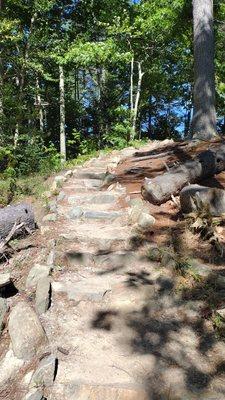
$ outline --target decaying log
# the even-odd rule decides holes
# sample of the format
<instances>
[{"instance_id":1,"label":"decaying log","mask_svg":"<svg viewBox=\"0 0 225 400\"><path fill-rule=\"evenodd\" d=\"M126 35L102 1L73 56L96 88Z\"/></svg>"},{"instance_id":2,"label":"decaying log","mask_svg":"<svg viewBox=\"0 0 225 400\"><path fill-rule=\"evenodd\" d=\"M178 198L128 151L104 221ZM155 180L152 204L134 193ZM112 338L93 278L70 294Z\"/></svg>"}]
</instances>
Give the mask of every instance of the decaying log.
<instances>
[{"instance_id":1,"label":"decaying log","mask_svg":"<svg viewBox=\"0 0 225 400\"><path fill-rule=\"evenodd\" d=\"M32 207L28 204L23 203L18 205L13 205L0 209L0 242L4 239L13 231L14 227L17 227L13 233L13 237L17 236L24 232L24 227L28 231L33 231L36 227L34 213Z\"/></svg>"},{"instance_id":2,"label":"decaying log","mask_svg":"<svg viewBox=\"0 0 225 400\"><path fill-rule=\"evenodd\" d=\"M225 145L221 145L214 149L204 151L197 156L195 160L188 161L176 167L171 168L170 171L151 179L146 178L142 188L142 195L145 199L154 204L161 204L167 201L171 198L171 195L176 195L183 187L189 183L196 183L207 177L211 177L225 170Z\"/></svg>"}]
</instances>

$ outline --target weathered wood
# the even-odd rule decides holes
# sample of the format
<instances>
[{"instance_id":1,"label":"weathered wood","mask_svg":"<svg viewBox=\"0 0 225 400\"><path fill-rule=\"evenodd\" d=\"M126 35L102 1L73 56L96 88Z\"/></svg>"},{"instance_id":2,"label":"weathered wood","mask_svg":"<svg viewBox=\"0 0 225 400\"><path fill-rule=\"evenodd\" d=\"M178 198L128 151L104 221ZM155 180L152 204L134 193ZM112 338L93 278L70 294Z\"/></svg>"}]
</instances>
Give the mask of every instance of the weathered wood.
<instances>
[{"instance_id":1,"label":"weathered wood","mask_svg":"<svg viewBox=\"0 0 225 400\"><path fill-rule=\"evenodd\" d=\"M24 232L24 226L28 230L33 231L35 228L35 220L34 213L32 207L28 204L23 203L18 205L13 205L0 209L0 241L6 238L13 229L14 226L20 226L20 228L15 231L14 237Z\"/></svg>"},{"instance_id":2,"label":"weathered wood","mask_svg":"<svg viewBox=\"0 0 225 400\"><path fill-rule=\"evenodd\" d=\"M171 168L170 171L151 179L146 178L142 188L142 195L145 199L154 204L161 204L167 201L171 198L171 195L176 195L183 187L189 183L195 183L200 181L205 178L213 176L225 170L225 146L222 145L217 148L205 151L201 153L193 160L188 161L176 167Z\"/></svg>"}]
</instances>

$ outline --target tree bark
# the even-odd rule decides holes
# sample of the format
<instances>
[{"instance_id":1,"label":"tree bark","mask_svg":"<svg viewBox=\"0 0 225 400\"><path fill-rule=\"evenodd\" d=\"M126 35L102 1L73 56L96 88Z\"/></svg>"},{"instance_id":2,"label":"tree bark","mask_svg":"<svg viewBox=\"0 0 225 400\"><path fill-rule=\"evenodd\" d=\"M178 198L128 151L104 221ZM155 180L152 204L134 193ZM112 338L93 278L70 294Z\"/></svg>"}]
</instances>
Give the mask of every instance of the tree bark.
<instances>
[{"instance_id":1,"label":"tree bark","mask_svg":"<svg viewBox=\"0 0 225 400\"><path fill-rule=\"evenodd\" d=\"M66 161L66 144L65 125L65 97L64 78L64 72L63 68L60 64L59 67L59 81L60 101L60 151L62 162L62 163Z\"/></svg>"},{"instance_id":2,"label":"tree bark","mask_svg":"<svg viewBox=\"0 0 225 400\"><path fill-rule=\"evenodd\" d=\"M131 64L130 81L130 109L131 121L133 117L133 108L134 110L133 101L133 83L134 67L134 58L133 56L131 60Z\"/></svg>"},{"instance_id":3,"label":"tree bark","mask_svg":"<svg viewBox=\"0 0 225 400\"><path fill-rule=\"evenodd\" d=\"M44 130L44 118L42 105L41 100L40 89L40 85L38 76L36 76L36 103L38 108L39 116L39 127L41 132L45 131Z\"/></svg>"},{"instance_id":4,"label":"tree bark","mask_svg":"<svg viewBox=\"0 0 225 400\"><path fill-rule=\"evenodd\" d=\"M15 224L18 225L22 223L23 222L28 229L32 231L36 228L34 213L32 207L28 204L18 204L20 205L16 205L8 206L4 208L0 209L0 240L1 240L7 237L7 236L10 232ZM17 235L22 233L22 231L20 230L16 232Z\"/></svg>"},{"instance_id":5,"label":"tree bark","mask_svg":"<svg viewBox=\"0 0 225 400\"><path fill-rule=\"evenodd\" d=\"M194 109L192 124L192 135L197 138L205 140L211 139L212 137L216 136L216 121L215 98L215 79L214 56L215 51L213 21L213 0L193 0L194 39Z\"/></svg>"},{"instance_id":6,"label":"tree bark","mask_svg":"<svg viewBox=\"0 0 225 400\"><path fill-rule=\"evenodd\" d=\"M3 105L3 66L2 59L0 56L0 136L1 136L0 140L2 139L3 129L4 110Z\"/></svg>"},{"instance_id":7,"label":"tree bark","mask_svg":"<svg viewBox=\"0 0 225 400\"><path fill-rule=\"evenodd\" d=\"M138 79L137 90L136 94L135 103L133 111L133 121L132 125L133 137L132 139L136 138L135 137L136 128L138 111L139 101L140 101L141 89L142 80L144 73L142 72L141 63L142 62L138 62Z\"/></svg>"},{"instance_id":8,"label":"tree bark","mask_svg":"<svg viewBox=\"0 0 225 400\"><path fill-rule=\"evenodd\" d=\"M142 188L142 194L144 198L154 204L161 204L167 201L171 198L171 195L176 195L183 187L189 183L195 183L200 181L204 178L210 177L221 172L221 171L225 170L225 146L220 145L217 149L209 150L200 153L196 160L188 161L180 166L171 168L170 171L151 179L146 178Z\"/></svg>"}]
</instances>

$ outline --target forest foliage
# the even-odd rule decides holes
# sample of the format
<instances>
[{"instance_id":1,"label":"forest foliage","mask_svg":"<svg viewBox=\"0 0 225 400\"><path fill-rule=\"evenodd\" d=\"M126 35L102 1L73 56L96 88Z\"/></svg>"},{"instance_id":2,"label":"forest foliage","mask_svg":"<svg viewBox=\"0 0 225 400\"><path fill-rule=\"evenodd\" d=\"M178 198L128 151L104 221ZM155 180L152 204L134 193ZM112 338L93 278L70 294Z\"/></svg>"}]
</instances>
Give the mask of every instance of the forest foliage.
<instances>
[{"instance_id":1,"label":"forest foliage","mask_svg":"<svg viewBox=\"0 0 225 400\"><path fill-rule=\"evenodd\" d=\"M46 172L59 168L61 160L59 155L60 137L60 104L59 67L63 68L64 75L65 127L67 158L71 159L108 147L119 148L124 146L134 139L151 139L178 138L189 133L192 109L193 77L192 5L190 0L144 0L138 1L118 0L4 0L1 6L0 39L0 172L14 181L16 177L37 172ZM216 56L216 81L218 128L221 132L225 133L225 6L223 1L217 0L215 4Z\"/></svg>"}]
</instances>

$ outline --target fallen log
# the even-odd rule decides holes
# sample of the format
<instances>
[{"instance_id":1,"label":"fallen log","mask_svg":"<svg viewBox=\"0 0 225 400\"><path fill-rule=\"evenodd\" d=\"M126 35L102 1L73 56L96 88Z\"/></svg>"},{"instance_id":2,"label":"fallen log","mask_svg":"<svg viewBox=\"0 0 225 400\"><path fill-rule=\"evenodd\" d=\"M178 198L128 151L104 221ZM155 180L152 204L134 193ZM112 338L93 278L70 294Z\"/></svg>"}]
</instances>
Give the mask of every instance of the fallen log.
<instances>
[{"instance_id":1,"label":"fallen log","mask_svg":"<svg viewBox=\"0 0 225 400\"><path fill-rule=\"evenodd\" d=\"M18 205L13 205L0 209L0 241L3 241L12 231L14 235L10 238L12 238L21 234L24 232L24 229L29 232L34 231L36 226L34 214L32 207L28 204L23 203ZM18 228L13 232L14 226Z\"/></svg>"},{"instance_id":2,"label":"fallen log","mask_svg":"<svg viewBox=\"0 0 225 400\"><path fill-rule=\"evenodd\" d=\"M191 160L170 169L170 171L151 179L146 178L141 190L142 192L142 196L151 203L159 205L167 201L171 198L171 195L175 195L179 193L181 189L189 183L196 183L205 178L211 177L225 170L225 145L220 145L219 147L209 150L204 151L197 156L195 160Z\"/></svg>"}]
</instances>

